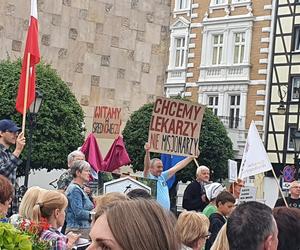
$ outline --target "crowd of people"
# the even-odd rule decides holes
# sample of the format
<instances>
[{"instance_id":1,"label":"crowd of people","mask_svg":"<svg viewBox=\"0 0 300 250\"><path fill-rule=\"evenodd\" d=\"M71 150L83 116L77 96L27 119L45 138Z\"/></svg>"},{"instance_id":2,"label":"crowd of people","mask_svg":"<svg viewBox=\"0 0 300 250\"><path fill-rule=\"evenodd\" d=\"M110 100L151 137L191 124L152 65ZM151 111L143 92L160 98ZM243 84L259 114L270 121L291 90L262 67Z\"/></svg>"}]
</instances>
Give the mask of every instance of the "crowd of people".
<instances>
[{"instance_id":1,"label":"crowd of people","mask_svg":"<svg viewBox=\"0 0 300 250\"><path fill-rule=\"evenodd\" d=\"M192 157L185 158L170 169L163 171L163 162L158 158L150 159L149 144L145 143L144 176L157 181L157 188L156 197L152 197L148 192L142 189L134 189L126 193L113 192L97 196L93 195L92 190L85 184L89 183L91 167L81 151L75 150L68 155L68 169L60 177L58 183L58 190L48 190L38 187L29 187L16 211L10 217L8 212L12 204L15 192L14 186L16 177L16 170L20 164L19 156L25 144L25 138L16 124L9 120L0 120L0 223L10 223L17 228L24 223L46 223L39 235L40 239L51 243L51 249L56 250L73 249L81 245L82 249L139 250L204 250L300 250L300 183L296 181L290 184L290 195L287 199L289 207L285 207L284 203L280 198L273 209L262 203L254 201L243 203L238 202L241 189L245 184L243 180L236 180L227 190L221 183L210 183L210 171L208 167L204 166L197 167L195 180L190 183L185 190L183 198L183 205L184 211L178 215L171 212L169 193L166 181L192 161ZM9 147L16 144L16 148L14 152L9 151Z\"/></svg>"}]
</instances>

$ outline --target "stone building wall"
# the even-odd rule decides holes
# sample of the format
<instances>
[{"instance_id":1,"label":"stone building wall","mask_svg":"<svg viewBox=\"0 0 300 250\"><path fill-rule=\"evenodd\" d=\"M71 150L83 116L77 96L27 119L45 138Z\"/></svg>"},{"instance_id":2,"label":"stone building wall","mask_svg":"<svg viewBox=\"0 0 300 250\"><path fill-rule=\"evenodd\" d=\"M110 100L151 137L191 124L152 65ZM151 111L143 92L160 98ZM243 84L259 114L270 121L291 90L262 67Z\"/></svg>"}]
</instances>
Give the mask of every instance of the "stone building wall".
<instances>
[{"instance_id":1,"label":"stone building wall","mask_svg":"<svg viewBox=\"0 0 300 250\"><path fill-rule=\"evenodd\" d=\"M144 104L153 101L157 95L163 95L166 68L168 55L170 6L170 0L38 0L39 35L41 56L44 61L51 64L62 78L68 85L84 109L87 128L90 132L94 106L103 104L122 108L124 124L132 112ZM8 57L14 60L23 56L30 12L30 0L0 0L0 61Z\"/></svg>"}]
</instances>

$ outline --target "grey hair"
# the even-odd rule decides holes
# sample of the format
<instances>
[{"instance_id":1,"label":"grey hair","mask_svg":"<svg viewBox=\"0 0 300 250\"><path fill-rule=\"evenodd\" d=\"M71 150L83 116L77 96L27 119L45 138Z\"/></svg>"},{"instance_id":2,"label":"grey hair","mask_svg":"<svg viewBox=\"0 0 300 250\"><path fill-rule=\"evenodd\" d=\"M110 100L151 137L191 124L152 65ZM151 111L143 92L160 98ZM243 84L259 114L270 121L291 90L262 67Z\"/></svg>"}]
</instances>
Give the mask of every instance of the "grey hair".
<instances>
[{"instance_id":1,"label":"grey hair","mask_svg":"<svg viewBox=\"0 0 300 250\"><path fill-rule=\"evenodd\" d=\"M80 156L81 156L85 157L84 153L79 150L74 150L76 151L72 151L71 154L70 152L67 158L68 164L73 161L75 157Z\"/></svg>"},{"instance_id":2,"label":"grey hair","mask_svg":"<svg viewBox=\"0 0 300 250\"><path fill-rule=\"evenodd\" d=\"M161 159L157 158L153 158L152 160L151 158L150 165L151 169L157 161L161 161Z\"/></svg>"},{"instance_id":3,"label":"grey hair","mask_svg":"<svg viewBox=\"0 0 300 250\"><path fill-rule=\"evenodd\" d=\"M209 168L207 166L203 165L202 165L198 167L196 171L196 173L197 177L202 171L207 170L209 171Z\"/></svg>"},{"instance_id":4,"label":"grey hair","mask_svg":"<svg viewBox=\"0 0 300 250\"><path fill-rule=\"evenodd\" d=\"M70 169L70 173L73 178L77 177L77 176L76 172L79 171L80 173L86 168L90 169L91 167L89 163L87 161L83 160L75 160Z\"/></svg>"}]
</instances>

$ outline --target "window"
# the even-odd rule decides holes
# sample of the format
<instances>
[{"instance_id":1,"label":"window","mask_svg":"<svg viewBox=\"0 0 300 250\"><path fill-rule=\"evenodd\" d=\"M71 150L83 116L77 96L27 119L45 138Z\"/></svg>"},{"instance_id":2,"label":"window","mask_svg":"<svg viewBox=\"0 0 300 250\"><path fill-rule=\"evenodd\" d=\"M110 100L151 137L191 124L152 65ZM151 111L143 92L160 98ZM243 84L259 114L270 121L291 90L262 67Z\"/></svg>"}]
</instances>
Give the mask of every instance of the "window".
<instances>
[{"instance_id":1,"label":"window","mask_svg":"<svg viewBox=\"0 0 300 250\"><path fill-rule=\"evenodd\" d=\"M225 2L225 0L214 0L214 4L217 5L226 3Z\"/></svg>"},{"instance_id":2,"label":"window","mask_svg":"<svg viewBox=\"0 0 300 250\"><path fill-rule=\"evenodd\" d=\"M245 33L243 32L241 33L235 33L234 36L234 64L238 64L242 63L244 59L245 43Z\"/></svg>"},{"instance_id":3,"label":"window","mask_svg":"<svg viewBox=\"0 0 300 250\"><path fill-rule=\"evenodd\" d=\"M292 137L293 139L293 135L297 130L297 129L296 125L289 125L288 136L288 150L294 150L294 143Z\"/></svg>"},{"instance_id":4,"label":"window","mask_svg":"<svg viewBox=\"0 0 300 250\"><path fill-rule=\"evenodd\" d=\"M208 106L207 104L208 109L213 110L211 111L215 114L213 115L217 115L218 111L218 96L209 96L208 99Z\"/></svg>"},{"instance_id":5,"label":"window","mask_svg":"<svg viewBox=\"0 0 300 250\"><path fill-rule=\"evenodd\" d=\"M177 67L184 67L185 59L185 38L183 37L181 38L175 38L175 62L174 66Z\"/></svg>"},{"instance_id":6,"label":"window","mask_svg":"<svg viewBox=\"0 0 300 250\"><path fill-rule=\"evenodd\" d=\"M239 117L240 115L240 96L238 95L231 95L233 96L229 96L230 100L229 111L229 128L238 128L240 119Z\"/></svg>"},{"instance_id":7,"label":"window","mask_svg":"<svg viewBox=\"0 0 300 250\"><path fill-rule=\"evenodd\" d=\"M300 26L296 26L295 29L294 33L295 32L294 48L294 51L299 51L300 49Z\"/></svg>"},{"instance_id":8,"label":"window","mask_svg":"<svg viewBox=\"0 0 300 250\"><path fill-rule=\"evenodd\" d=\"M221 64L222 57L223 45L223 34L218 34L220 35L214 35L213 38L213 56L212 63L213 65L217 65Z\"/></svg>"},{"instance_id":9,"label":"window","mask_svg":"<svg viewBox=\"0 0 300 250\"><path fill-rule=\"evenodd\" d=\"M300 77L293 77L292 82L292 87L291 100L294 101L298 101L299 99L300 82Z\"/></svg>"},{"instance_id":10,"label":"window","mask_svg":"<svg viewBox=\"0 0 300 250\"><path fill-rule=\"evenodd\" d=\"M188 0L177 0L176 3L176 8L177 10L186 9L188 8Z\"/></svg>"}]
</instances>

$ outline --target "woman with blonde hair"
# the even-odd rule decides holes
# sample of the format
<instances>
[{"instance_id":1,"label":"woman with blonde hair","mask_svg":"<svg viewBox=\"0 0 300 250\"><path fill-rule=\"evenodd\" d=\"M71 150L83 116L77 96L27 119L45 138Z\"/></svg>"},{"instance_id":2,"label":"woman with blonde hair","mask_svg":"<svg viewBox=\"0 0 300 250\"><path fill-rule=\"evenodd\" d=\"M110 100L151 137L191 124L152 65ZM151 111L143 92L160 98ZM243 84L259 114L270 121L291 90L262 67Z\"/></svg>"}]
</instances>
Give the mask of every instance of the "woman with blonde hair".
<instances>
[{"instance_id":1,"label":"woman with blonde hair","mask_svg":"<svg viewBox=\"0 0 300 250\"><path fill-rule=\"evenodd\" d=\"M176 225L176 231L179 238L182 244L182 250L200 250L205 244L206 240L210 235L208 231L209 229L209 221L207 217L203 214L198 213L194 211L183 211L179 216Z\"/></svg>"},{"instance_id":2,"label":"woman with blonde hair","mask_svg":"<svg viewBox=\"0 0 300 250\"><path fill-rule=\"evenodd\" d=\"M68 201L64 194L60 192L56 191L45 191L43 195L39 197L33 209L33 217L34 221L40 223L42 219L46 219L48 224L50 225L48 229L44 229L39 237L44 240L51 241L53 250L65 250L70 249L74 246L75 242L80 236L72 233L71 233L66 236L61 233L58 229L64 224L65 216L65 210L67 206Z\"/></svg>"},{"instance_id":3,"label":"woman with blonde hair","mask_svg":"<svg viewBox=\"0 0 300 250\"><path fill-rule=\"evenodd\" d=\"M97 215L95 223L91 230L90 235L92 242L88 249L91 250L95 249L134 250L179 250L179 245L174 228L175 222L174 216L169 212L164 209L154 200L138 199L134 199L132 200L127 200L114 203L102 208Z\"/></svg>"}]
</instances>

